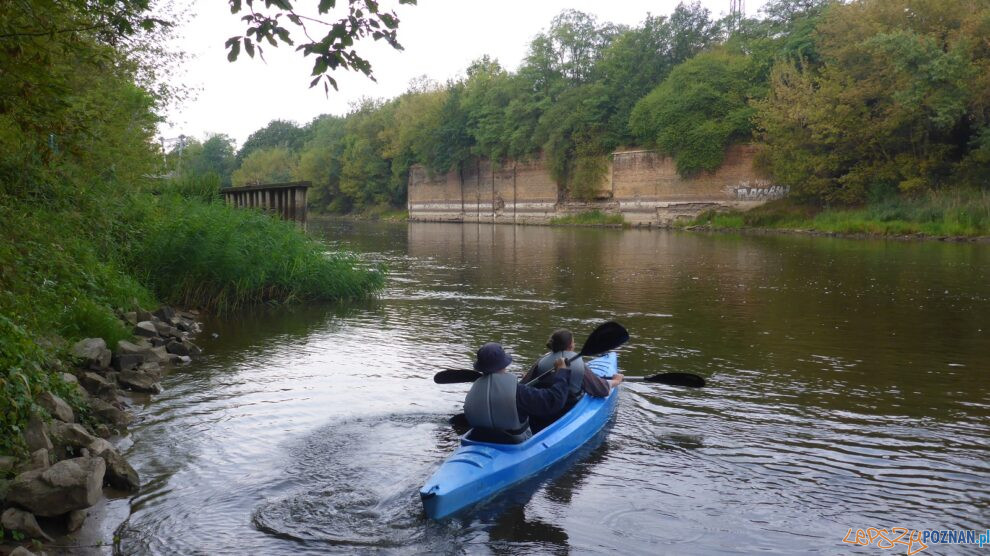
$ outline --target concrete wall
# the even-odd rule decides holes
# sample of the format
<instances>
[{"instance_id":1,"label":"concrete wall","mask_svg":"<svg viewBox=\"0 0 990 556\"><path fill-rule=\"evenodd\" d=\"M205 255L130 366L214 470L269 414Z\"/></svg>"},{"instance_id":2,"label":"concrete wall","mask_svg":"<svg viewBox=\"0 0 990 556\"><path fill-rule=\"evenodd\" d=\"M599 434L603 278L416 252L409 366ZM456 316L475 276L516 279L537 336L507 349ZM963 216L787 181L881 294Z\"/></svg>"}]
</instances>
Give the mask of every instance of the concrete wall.
<instances>
[{"instance_id":1,"label":"concrete wall","mask_svg":"<svg viewBox=\"0 0 990 556\"><path fill-rule=\"evenodd\" d=\"M753 168L757 147L749 145L739 145L728 148L723 166L716 171L685 179L678 175L673 160L652 151L636 150L614 152L601 189L603 198L592 202L568 201L550 174L543 159L496 164L483 160L470 164L459 172L452 172L442 176L431 176L423 167L415 166L410 170L408 203L409 215L412 220L529 223L545 223L555 216L595 209L623 215L626 221L635 225L664 226L679 218L689 218L709 209L750 208L787 194L786 189L772 184Z\"/></svg>"}]
</instances>

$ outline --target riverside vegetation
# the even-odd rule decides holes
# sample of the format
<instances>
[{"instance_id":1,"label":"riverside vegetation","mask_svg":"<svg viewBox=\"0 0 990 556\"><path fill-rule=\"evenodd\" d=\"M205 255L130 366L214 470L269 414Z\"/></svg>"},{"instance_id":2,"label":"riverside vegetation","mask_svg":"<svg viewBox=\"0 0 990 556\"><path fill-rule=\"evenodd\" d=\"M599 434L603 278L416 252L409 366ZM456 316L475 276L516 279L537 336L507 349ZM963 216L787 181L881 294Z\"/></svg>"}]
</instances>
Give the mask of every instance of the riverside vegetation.
<instances>
[{"instance_id":1,"label":"riverside vegetation","mask_svg":"<svg viewBox=\"0 0 990 556\"><path fill-rule=\"evenodd\" d=\"M195 327L190 318L167 311L154 318L143 310L167 303L223 314L249 303L354 299L372 294L384 284L383 270L367 267L351 255L327 252L293 225L257 212L230 208L219 201L220 179L211 176L161 177L161 154L153 138L160 111L179 94L157 78L173 61L161 45L163 29L148 14L148 2L32 2L0 11L0 395L0 479L20 475L10 483L2 528L32 534L34 520L23 508L44 515L64 514L91 505L105 478L119 487L109 468L129 468L102 437L125 425L118 388L153 392L162 363L191 355L188 337ZM61 481L80 489L17 495L25 484L48 488ZM66 499L71 507L39 507L45 497ZM130 491L138 486L133 476L122 484ZM149 337L143 342L134 341L135 332Z\"/></svg>"},{"instance_id":2,"label":"riverside vegetation","mask_svg":"<svg viewBox=\"0 0 990 556\"><path fill-rule=\"evenodd\" d=\"M728 145L754 142L765 146L759 163L775 183L791 189L790 209L771 217L772 207L749 216L718 216L718 222L791 221L795 210L805 215L801 225L889 233L987 233L981 212L990 178L990 5L984 0L770 0L758 17L714 17L697 3L681 3L669 16L648 15L638 27L615 25L571 9L560 14L530 44L526 58L514 73L487 56L473 62L462 78L439 84L420 78L404 94L391 100L364 100L344 117L323 115L302 126L278 119L252 134L238 151L223 134L187 147L184 160L188 172L214 171L233 184L294 179L311 180L310 202L318 211L359 212L378 205L403 207L410 165L420 163L436 174L463 168L481 156L495 161L545 156L552 174L571 199L588 199L606 172L608 153L625 146L656 149L674 158L679 172L686 176L719 168Z\"/></svg>"}]
</instances>

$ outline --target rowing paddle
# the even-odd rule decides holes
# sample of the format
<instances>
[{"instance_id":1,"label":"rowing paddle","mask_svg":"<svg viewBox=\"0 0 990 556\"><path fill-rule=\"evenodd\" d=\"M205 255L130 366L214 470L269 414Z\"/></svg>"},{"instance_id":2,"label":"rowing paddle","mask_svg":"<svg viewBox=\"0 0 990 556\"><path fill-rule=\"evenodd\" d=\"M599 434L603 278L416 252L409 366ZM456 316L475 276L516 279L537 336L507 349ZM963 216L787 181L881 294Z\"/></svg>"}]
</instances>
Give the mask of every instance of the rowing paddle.
<instances>
[{"instance_id":1,"label":"rowing paddle","mask_svg":"<svg viewBox=\"0 0 990 556\"><path fill-rule=\"evenodd\" d=\"M579 357L584 356L596 355L619 347L629 339L629 335L625 328L613 321L609 321L596 328L589 336L580 353L569 359L568 364ZM468 383L473 382L484 375L478 371L462 369L448 369L437 373L434 377L434 382L438 384ZM544 376L542 375L527 384L531 385Z\"/></svg>"},{"instance_id":2,"label":"rowing paddle","mask_svg":"<svg viewBox=\"0 0 990 556\"><path fill-rule=\"evenodd\" d=\"M636 382L655 383L676 386L682 386L694 388L700 388L705 386L706 382L703 378L697 375L689 373L673 372L669 372L645 377L633 376L624 375L624 382Z\"/></svg>"},{"instance_id":3,"label":"rowing paddle","mask_svg":"<svg viewBox=\"0 0 990 556\"><path fill-rule=\"evenodd\" d=\"M460 369L450 369L441 371L434 375L434 382L438 384L471 383L483 376L480 372L474 370Z\"/></svg>"},{"instance_id":4,"label":"rowing paddle","mask_svg":"<svg viewBox=\"0 0 990 556\"><path fill-rule=\"evenodd\" d=\"M582 347L580 352L566 361L566 366L581 357L595 355L616 349L629 340L629 335L627 330L621 325L613 321L609 321L597 327L589 336ZM550 368L539 376L527 383L527 385L531 386L537 383L547 374L554 371L554 368Z\"/></svg>"}]
</instances>

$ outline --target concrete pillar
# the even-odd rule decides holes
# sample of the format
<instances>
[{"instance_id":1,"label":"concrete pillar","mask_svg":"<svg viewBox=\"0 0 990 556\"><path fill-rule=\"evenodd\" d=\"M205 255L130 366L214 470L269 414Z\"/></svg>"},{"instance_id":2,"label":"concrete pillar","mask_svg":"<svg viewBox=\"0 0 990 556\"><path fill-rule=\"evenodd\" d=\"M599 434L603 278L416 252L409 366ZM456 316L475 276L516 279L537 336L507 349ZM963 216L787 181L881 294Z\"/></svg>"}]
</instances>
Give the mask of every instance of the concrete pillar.
<instances>
[{"instance_id":1,"label":"concrete pillar","mask_svg":"<svg viewBox=\"0 0 990 556\"><path fill-rule=\"evenodd\" d=\"M306 196L306 188L299 187L295 188L297 200L297 211L298 209L297 219L300 223L305 224L307 215Z\"/></svg>"},{"instance_id":2,"label":"concrete pillar","mask_svg":"<svg viewBox=\"0 0 990 556\"><path fill-rule=\"evenodd\" d=\"M516 223L517 221L517 191L516 172L517 164L514 160L513 165L513 222Z\"/></svg>"}]
</instances>

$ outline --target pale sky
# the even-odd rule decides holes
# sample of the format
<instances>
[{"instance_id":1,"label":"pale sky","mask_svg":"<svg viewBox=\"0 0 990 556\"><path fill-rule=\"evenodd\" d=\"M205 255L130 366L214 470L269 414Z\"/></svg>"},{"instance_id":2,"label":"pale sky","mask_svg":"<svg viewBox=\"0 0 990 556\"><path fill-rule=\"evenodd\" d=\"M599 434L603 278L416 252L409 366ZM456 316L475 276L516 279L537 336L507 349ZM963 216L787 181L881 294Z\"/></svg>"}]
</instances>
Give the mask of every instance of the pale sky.
<instances>
[{"instance_id":1,"label":"pale sky","mask_svg":"<svg viewBox=\"0 0 990 556\"><path fill-rule=\"evenodd\" d=\"M169 123L161 125L160 134L168 139L183 134L203 140L210 133L227 133L240 145L251 133L277 118L304 124L323 113L346 114L351 103L363 97L392 98L404 92L412 79L423 75L440 82L460 76L471 62L486 53L514 72L523 60L532 37L548 27L552 18L567 7L594 15L601 21L637 26L648 13L670 15L679 0L568 0L420 0L418 5L395 8L400 20L398 37L405 50L397 52L381 42L358 43L358 51L371 61L377 84L358 73L339 71L334 75L341 91L325 95L322 85L309 89L311 63L290 47L265 48L266 63L243 54L234 64L226 61L225 39L243 33L242 21L231 15L226 0L194 0L191 21L180 29L176 47L192 56L171 79L197 90L196 96L168 114ZM728 12L730 0L704 0L700 2L717 16ZM746 1L746 13L753 16L766 0ZM385 0L382 7L397 4ZM301 7L312 1L300 0Z\"/></svg>"}]
</instances>

